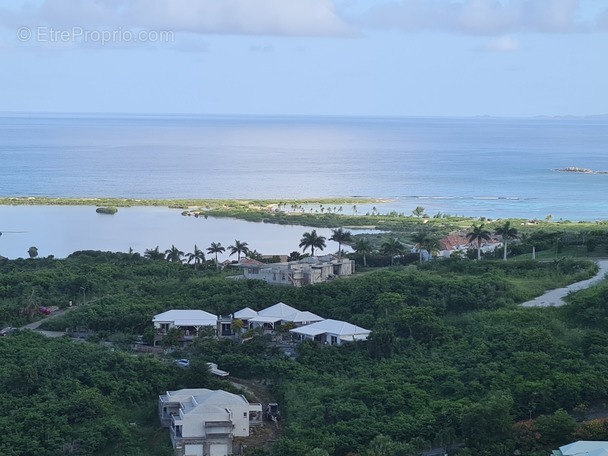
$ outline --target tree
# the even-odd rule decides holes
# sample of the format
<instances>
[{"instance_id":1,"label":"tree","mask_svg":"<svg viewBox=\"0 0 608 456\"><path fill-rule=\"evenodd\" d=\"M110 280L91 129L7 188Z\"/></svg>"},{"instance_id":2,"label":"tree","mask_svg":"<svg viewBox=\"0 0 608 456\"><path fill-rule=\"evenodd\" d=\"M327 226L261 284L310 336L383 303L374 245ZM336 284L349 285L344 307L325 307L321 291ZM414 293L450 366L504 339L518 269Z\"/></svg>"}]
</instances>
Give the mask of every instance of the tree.
<instances>
[{"instance_id":1,"label":"tree","mask_svg":"<svg viewBox=\"0 0 608 456\"><path fill-rule=\"evenodd\" d=\"M317 234L316 230L312 230L311 232L305 232L302 237L299 246L301 248L303 248L304 253L309 247L311 250L311 256L314 256L315 249L323 250L326 246L326 238Z\"/></svg>"},{"instance_id":2,"label":"tree","mask_svg":"<svg viewBox=\"0 0 608 456\"><path fill-rule=\"evenodd\" d=\"M27 316L28 321L32 319L40 307L40 303L38 298L36 295L33 289L26 299L20 311Z\"/></svg>"},{"instance_id":3,"label":"tree","mask_svg":"<svg viewBox=\"0 0 608 456\"><path fill-rule=\"evenodd\" d=\"M153 249L146 249L144 252L144 258L146 258L152 260L163 260L165 259L165 255L164 253L159 251L159 247L157 246Z\"/></svg>"},{"instance_id":4,"label":"tree","mask_svg":"<svg viewBox=\"0 0 608 456\"><path fill-rule=\"evenodd\" d=\"M421 231L413 235L412 240L417 246L418 251L419 255L419 262L422 263L423 259L423 253L422 255L423 250L427 250L426 246L429 241L429 234L425 231ZM432 258L432 254L430 251L429 254Z\"/></svg>"},{"instance_id":5,"label":"tree","mask_svg":"<svg viewBox=\"0 0 608 456\"><path fill-rule=\"evenodd\" d=\"M247 257L251 259L259 261L263 261L264 259L263 255L259 252L256 250L249 250L247 254Z\"/></svg>"},{"instance_id":6,"label":"tree","mask_svg":"<svg viewBox=\"0 0 608 456\"><path fill-rule=\"evenodd\" d=\"M367 267L366 259L366 255L371 254L373 250L372 244L368 239L362 238L357 238L354 243L353 247L357 254L362 255L363 261L363 265Z\"/></svg>"},{"instance_id":7,"label":"tree","mask_svg":"<svg viewBox=\"0 0 608 456\"><path fill-rule=\"evenodd\" d=\"M237 254L237 261L241 262L240 261L241 254L247 255L249 252L249 250L247 242L242 242L236 239L234 244L228 247L230 251L230 256Z\"/></svg>"},{"instance_id":8,"label":"tree","mask_svg":"<svg viewBox=\"0 0 608 456\"><path fill-rule=\"evenodd\" d=\"M421 206L417 206L412 212L412 214L416 217L422 217L425 211L425 208Z\"/></svg>"},{"instance_id":9,"label":"tree","mask_svg":"<svg viewBox=\"0 0 608 456\"><path fill-rule=\"evenodd\" d=\"M518 233L517 229L511 226L511 221L507 221L495 230L495 234L502 236L503 240L503 250L504 248L503 257L504 261L507 261L507 244L508 240L513 239L517 237Z\"/></svg>"},{"instance_id":10,"label":"tree","mask_svg":"<svg viewBox=\"0 0 608 456\"><path fill-rule=\"evenodd\" d=\"M339 244L338 255L340 257L342 252L341 249L341 244L346 243L352 242L352 236L350 231L345 231L341 228L332 230L332 235L329 239Z\"/></svg>"},{"instance_id":11,"label":"tree","mask_svg":"<svg viewBox=\"0 0 608 456\"><path fill-rule=\"evenodd\" d=\"M289 255L287 259L287 261L291 262L292 261L297 261L303 258L303 256L300 252L296 251L292 251Z\"/></svg>"},{"instance_id":12,"label":"tree","mask_svg":"<svg viewBox=\"0 0 608 456\"><path fill-rule=\"evenodd\" d=\"M384 314L388 318L389 314L393 314L401 309L405 304L405 298L402 294L394 292L384 292L379 295L375 301L375 304L379 312Z\"/></svg>"},{"instance_id":13,"label":"tree","mask_svg":"<svg viewBox=\"0 0 608 456\"><path fill-rule=\"evenodd\" d=\"M382 253L383 253L391 258L391 265L394 265L394 257L400 255L404 253L404 246L397 238L393 238L384 242L381 247Z\"/></svg>"},{"instance_id":14,"label":"tree","mask_svg":"<svg viewBox=\"0 0 608 456\"><path fill-rule=\"evenodd\" d=\"M203 251L198 248L196 244L194 246L194 250L192 253L188 253L187 255L188 259L188 265L189 263L194 262L195 271L196 270L198 270L198 265L205 261L205 256Z\"/></svg>"},{"instance_id":15,"label":"tree","mask_svg":"<svg viewBox=\"0 0 608 456\"><path fill-rule=\"evenodd\" d=\"M220 271L219 270L218 253L221 253L225 252L225 248L219 243L212 242L208 248L207 249L207 253L215 255L216 270Z\"/></svg>"},{"instance_id":16,"label":"tree","mask_svg":"<svg viewBox=\"0 0 608 456\"><path fill-rule=\"evenodd\" d=\"M482 241L487 241L491 239L491 233L484 229L484 224L482 223L478 225L473 224L471 231L465 235L470 243L477 242L477 259L480 260L481 258L481 245Z\"/></svg>"},{"instance_id":17,"label":"tree","mask_svg":"<svg viewBox=\"0 0 608 456\"><path fill-rule=\"evenodd\" d=\"M180 250L172 244L171 248L166 250L165 253L167 261L172 262L181 263L182 261L182 257L184 256L184 252Z\"/></svg>"},{"instance_id":18,"label":"tree","mask_svg":"<svg viewBox=\"0 0 608 456\"><path fill-rule=\"evenodd\" d=\"M38 251L37 247L33 246L28 249L28 254L30 258L36 258L38 255Z\"/></svg>"}]
</instances>

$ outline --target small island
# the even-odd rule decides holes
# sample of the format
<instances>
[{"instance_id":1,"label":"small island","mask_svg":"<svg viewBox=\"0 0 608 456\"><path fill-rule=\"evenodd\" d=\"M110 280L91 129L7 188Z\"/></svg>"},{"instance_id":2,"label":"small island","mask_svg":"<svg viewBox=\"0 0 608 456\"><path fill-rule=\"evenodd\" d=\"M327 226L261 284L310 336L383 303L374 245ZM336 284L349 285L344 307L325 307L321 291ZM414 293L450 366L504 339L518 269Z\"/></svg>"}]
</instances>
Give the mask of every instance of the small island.
<instances>
[{"instance_id":1,"label":"small island","mask_svg":"<svg viewBox=\"0 0 608 456\"><path fill-rule=\"evenodd\" d=\"M96 208L96 212L102 214L106 214L113 215L117 213L118 212L118 208L114 206L109 206L111 207L98 207Z\"/></svg>"},{"instance_id":2,"label":"small island","mask_svg":"<svg viewBox=\"0 0 608 456\"><path fill-rule=\"evenodd\" d=\"M583 174L608 174L608 171L595 171L591 169L571 166L572 167L553 169L553 171L562 172L582 173Z\"/></svg>"}]
</instances>

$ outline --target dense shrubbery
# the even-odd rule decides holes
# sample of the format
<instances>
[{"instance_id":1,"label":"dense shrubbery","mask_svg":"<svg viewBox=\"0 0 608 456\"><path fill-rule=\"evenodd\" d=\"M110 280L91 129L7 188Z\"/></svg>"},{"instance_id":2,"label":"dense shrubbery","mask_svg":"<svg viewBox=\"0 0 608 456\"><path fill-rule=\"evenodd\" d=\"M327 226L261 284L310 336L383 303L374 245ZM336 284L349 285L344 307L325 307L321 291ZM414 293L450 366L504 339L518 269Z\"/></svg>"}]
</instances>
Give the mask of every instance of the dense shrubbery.
<instances>
[{"instance_id":1,"label":"dense shrubbery","mask_svg":"<svg viewBox=\"0 0 608 456\"><path fill-rule=\"evenodd\" d=\"M118 211L118 209L114 206L110 206L108 207L98 207L96 210L97 213L113 215L117 213Z\"/></svg>"},{"instance_id":2,"label":"dense shrubbery","mask_svg":"<svg viewBox=\"0 0 608 456\"><path fill-rule=\"evenodd\" d=\"M169 389L197 386L218 387L217 382L204 375L194 379L184 375L182 370L155 358L138 357L90 344L74 342L68 339L52 339L27 331L0 339L0 398L1 409L0 420L0 454L14 456L74 454L79 455L97 454L103 450L105 454L168 456L172 454L167 433L163 432L158 445L145 445L145 440L157 430L156 406L158 395Z\"/></svg>"},{"instance_id":3,"label":"dense shrubbery","mask_svg":"<svg viewBox=\"0 0 608 456\"><path fill-rule=\"evenodd\" d=\"M273 287L258 281L228 281L212 267L196 271L192 266L144 259L137 255L81 251L64 260L41 259L0 262L0 309L3 321L15 325L28 319L27 307L34 301L65 306L69 300L82 305L84 288L87 304L47 323L47 328L88 327L117 341L146 331L153 315L171 308L198 308L224 315L246 306L259 309L280 301L329 317L347 320L373 329L371 340L338 347L301 344L296 361L287 358L262 335L243 344L207 339L197 340L188 356L195 366L211 360L237 376L269 382L285 413L285 434L272 451L273 455L309 456L316 447L334 455L413 455L422 449L460 442L462 455L529 454L559 443L550 427L571 425L559 409L570 411L605 402L608 397L608 323L603 322L606 286L579 293L565 309L520 309L513 305L543 291L588 277L596 269L589 263L566 260L545 263L444 261L371 272L361 276L298 289ZM168 454L165 434L160 445L149 444L156 396L169 387L204 386L210 382L203 370L177 370L152 358L136 358L89 344L78 345L67 340L47 340L30 333L0 339L0 384L5 411L0 418L1 454L61 454L73 447L85 455L115 449L120 455ZM572 435L588 435L601 425L572 430ZM564 320L581 326L572 329ZM542 439L528 440L540 432ZM139 423L135 431L127 423Z\"/></svg>"}]
</instances>

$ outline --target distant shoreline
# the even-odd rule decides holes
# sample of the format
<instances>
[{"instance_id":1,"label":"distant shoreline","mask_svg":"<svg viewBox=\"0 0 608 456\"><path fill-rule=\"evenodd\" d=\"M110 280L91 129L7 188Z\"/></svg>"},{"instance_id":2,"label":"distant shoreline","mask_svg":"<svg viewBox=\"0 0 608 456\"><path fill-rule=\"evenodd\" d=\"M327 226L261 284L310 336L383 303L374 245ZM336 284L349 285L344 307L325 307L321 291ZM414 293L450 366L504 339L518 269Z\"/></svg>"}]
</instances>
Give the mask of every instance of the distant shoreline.
<instances>
[{"instance_id":1,"label":"distant shoreline","mask_svg":"<svg viewBox=\"0 0 608 456\"><path fill-rule=\"evenodd\" d=\"M14 206L25 205L47 205L104 206L128 207L139 206L163 206L171 208L190 209L197 207L218 208L237 205L242 206L270 207L274 205L309 204L337 204L342 203L355 204L390 203L392 199L380 198L350 197L342 198L331 197L323 198L285 199L201 199L194 198L174 199L119 198L115 197L102 198L96 197L86 198L62 197L6 196L0 198L0 205L10 205Z\"/></svg>"},{"instance_id":2,"label":"distant shoreline","mask_svg":"<svg viewBox=\"0 0 608 456\"><path fill-rule=\"evenodd\" d=\"M553 169L553 171L560 172L578 173L583 174L608 174L608 171L596 171L588 168L574 167L568 167L564 168Z\"/></svg>"}]
</instances>

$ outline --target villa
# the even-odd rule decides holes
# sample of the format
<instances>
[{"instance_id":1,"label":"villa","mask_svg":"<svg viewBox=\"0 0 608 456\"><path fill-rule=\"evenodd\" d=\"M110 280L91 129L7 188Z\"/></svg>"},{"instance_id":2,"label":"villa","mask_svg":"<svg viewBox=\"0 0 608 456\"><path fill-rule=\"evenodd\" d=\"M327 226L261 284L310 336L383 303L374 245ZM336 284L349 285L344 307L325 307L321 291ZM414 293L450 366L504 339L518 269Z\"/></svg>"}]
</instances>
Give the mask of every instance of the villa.
<instances>
[{"instance_id":1,"label":"villa","mask_svg":"<svg viewBox=\"0 0 608 456\"><path fill-rule=\"evenodd\" d=\"M440 240L441 249L438 256L445 257L450 257L453 255L466 255L469 250L477 250L477 242L470 242L466 236L460 235L449 235ZM502 247L503 243L493 238L489 240L481 242L481 252L484 253L493 252L498 248Z\"/></svg>"},{"instance_id":2,"label":"villa","mask_svg":"<svg viewBox=\"0 0 608 456\"><path fill-rule=\"evenodd\" d=\"M202 310L170 310L155 316L152 321L154 325L155 331L154 346L159 345L160 342L170 329L175 328L179 328L183 330L182 341L186 342L192 340L199 335L199 332L205 328L213 332L217 331L218 316Z\"/></svg>"},{"instance_id":3,"label":"villa","mask_svg":"<svg viewBox=\"0 0 608 456\"><path fill-rule=\"evenodd\" d=\"M171 441L175 456L226 456L233 454L232 443L234 437L248 437L252 425L261 424L262 412L262 405L257 403L250 404L244 396L230 393L222 390L196 389L184 389L176 391L167 391L165 395L159 395L158 413L161 425L169 428Z\"/></svg>"},{"instance_id":4,"label":"villa","mask_svg":"<svg viewBox=\"0 0 608 456\"><path fill-rule=\"evenodd\" d=\"M300 340L314 340L323 343L333 345L340 345L345 342L349 342L359 340L366 340L371 333L371 331L343 321L329 319L289 330L291 333L299 336Z\"/></svg>"},{"instance_id":5,"label":"villa","mask_svg":"<svg viewBox=\"0 0 608 456\"><path fill-rule=\"evenodd\" d=\"M297 261L266 264L242 263L235 266L242 268L246 279L251 279L262 280L270 284L293 286L297 287L329 281L337 277L352 275L355 270L354 261L346 258L342 258L332 255L324 255L326 256L307 257Z\"/></svg>"},{"instance_id":6,"label":"villa","mask_svg":"<svg viewBox=\"0 0 608 456\"><path fill-rule=\"evenodd\" d=\"M307 311L303 312L284 303L280 302L272 306L258 312L257 315L248 319L250 329L261 328L269 330L274 330L277 326L291 323L297 326L301 326L313 322L323 321L323 318L311 312Z\"/></svg>"}]
</instances>

